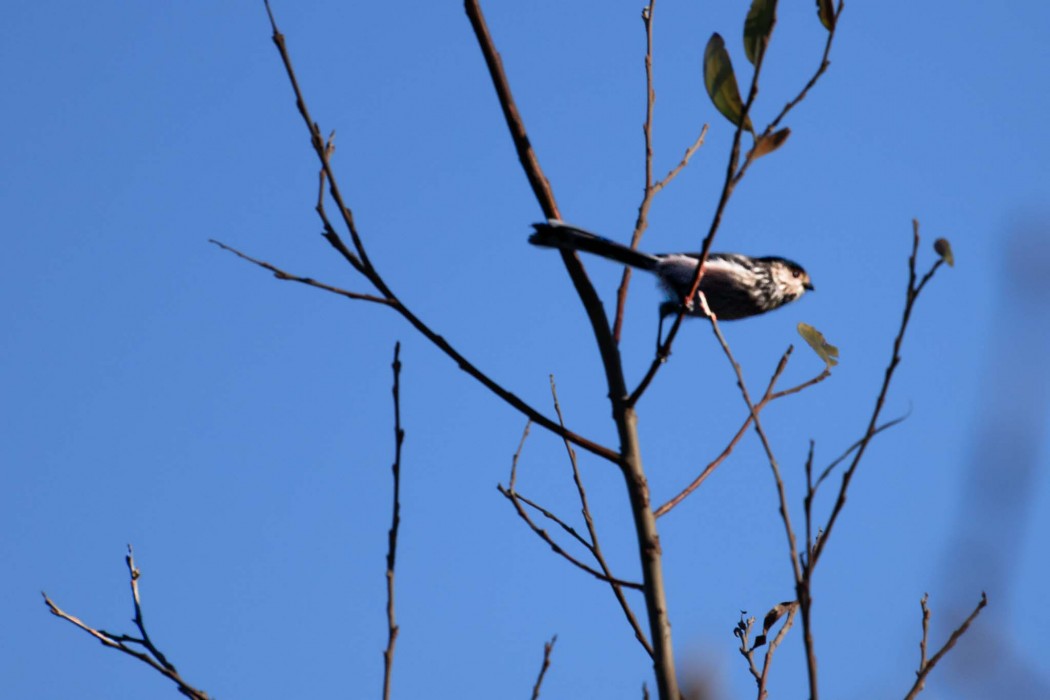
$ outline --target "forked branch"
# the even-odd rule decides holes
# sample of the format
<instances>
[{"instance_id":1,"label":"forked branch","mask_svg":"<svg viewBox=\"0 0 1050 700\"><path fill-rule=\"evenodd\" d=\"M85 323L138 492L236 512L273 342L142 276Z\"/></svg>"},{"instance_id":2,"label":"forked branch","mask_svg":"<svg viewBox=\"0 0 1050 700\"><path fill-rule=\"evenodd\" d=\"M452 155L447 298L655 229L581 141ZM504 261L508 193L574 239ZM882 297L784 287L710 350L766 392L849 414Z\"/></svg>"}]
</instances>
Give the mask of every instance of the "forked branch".
<instances>
[{"instance_id":1,"label":"forked branch","mask_svg":"<svg viewBox=\"0 0 1050 700\"><path fill-rule=\"evenodd\" d=\"M950 651L987 604L987 595L982 592L981 599L975 608L959 627L953 631L943 646L931 657L927 658L927 650L931 612L928 606L928 595L924 595L921 600L922 618L922 637L920 643L920 661L916 680L904 700L914 700L924 688L927 676L948 651Z\"/></svg>"},{"instance_id":2,"label":"forked branch","mask_svg":"<svg viewBox=\"0 0 1050 700\"><path fill-rule=\"evenodd\" d=\"M379 293L377 297L345 292L280 270L274 266L238 253L242 258L268 269L281 280L293 280L347 296L384 304L394 309L435 346L457 363L460 368L511 406L536 423L581 447L609 461L618 462L618 454L612 450L564 429L488 376L410 310L386 283L369 259L352 213L339 187L331 161L334 150L332 138L323 138L320 126L312 118L295 73L285 37L280 31L268 0L266 6L272 29L272 39L278 51L295 95L297 108L310 134L312 147L321 165L320 183L322 188L327 184L329 194L338 207L343 223L350 235L353 249L345 244L325 212L323 198L319 198L316 209L324 229L323 236L334 249L372 284ZM545 210L557 214L549 184L536 190ZM576 259L573 278L582 297L586 297L586 288L591 286ZM608 329L596 293L590 288L591 310L598 309L608 336ZM538 161L533 167L538 170Z\"/></svg>"},{"instance_id":3,"label":"forked branch","mask_svg":"<svg viewBox=\"0 0 1050 700\"><path fill-rule=\"evenodd\" d=\"M138 630L138 636L112 633L90 626L78 618L62 610L44 593L43 597L46 605L52 614L74 625L92 636L105 646L117 650L134 658L149 666L173 682L180 693L192 700L208 700L207 693L189 685L180 675L175 667L155 645L150 638L144 622L138 584L142 572L135 566L132 548L129 544L125 560L128 569L134 612L133 622Z\"/></svg>"}]
</instances>

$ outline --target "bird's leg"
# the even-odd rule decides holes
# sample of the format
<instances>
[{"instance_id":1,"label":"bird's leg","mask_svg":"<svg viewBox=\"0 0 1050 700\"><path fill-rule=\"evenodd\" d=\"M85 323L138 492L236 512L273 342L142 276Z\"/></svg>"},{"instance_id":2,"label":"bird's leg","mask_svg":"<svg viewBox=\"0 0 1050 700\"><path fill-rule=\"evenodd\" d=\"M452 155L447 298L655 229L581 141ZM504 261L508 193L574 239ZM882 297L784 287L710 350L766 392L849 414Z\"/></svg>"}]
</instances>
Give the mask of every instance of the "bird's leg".
<instances>
[{"instance_id":1,"label":"bird's leg","mask_svg":"<svg viewBox=\"0 0 1050 700\"><path fill-rule=\"evenodd\" d=\"M706 300L706 296L702 291L698 290L695 296L695 298L698 302L703 315L713 320L717 321L717 317L710 309ZM692 304L690 304L690 309L692 308Z\"/></svg>"},{"instance_id":2,"label":"bird's leg","mask_svg":"<svg viewBox=\"0 0 1050 700\"><path fill-rule=\"evenodd\" d=\"M665 319L669 316L677 315L681 309L680 305L672 301L668 300L662 303L659 308L659 316L658 329L656 341L656 350L657 356L665 356L670 353L665 353L662 346L663 340L663 327Z\"/></svg>"}]
</instances>

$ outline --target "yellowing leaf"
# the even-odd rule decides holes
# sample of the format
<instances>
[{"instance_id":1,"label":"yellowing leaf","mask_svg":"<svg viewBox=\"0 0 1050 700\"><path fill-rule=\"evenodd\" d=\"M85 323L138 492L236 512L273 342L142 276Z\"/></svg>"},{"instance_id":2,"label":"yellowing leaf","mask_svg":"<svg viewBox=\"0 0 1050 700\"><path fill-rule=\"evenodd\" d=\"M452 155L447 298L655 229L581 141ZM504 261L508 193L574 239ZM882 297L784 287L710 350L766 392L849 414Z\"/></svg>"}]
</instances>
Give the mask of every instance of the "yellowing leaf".
<instances>
[{"instance_id":1,"label":"yellowing leaf","mask_svg":"<svg viewBox=\"0 0 1050 700\"><path fill-rule=\"evenodd\" d=\"M746 56L751 63L755 64L764 51L776 20L776 8L777 0L753 0L744 25L744 45Z\"/></svg>"},{"instance_id":2,"label":"yellowing leaf","mask_svg":"<svg viewBox=\"0 0 1050 700\"><path fill-rule=\"evenodd\" d=\"M802 337L825 363L829 369L838 364L839 351L838 348L828 343L822 333L810 325L800 322L797 327L798 332Z\"/></svg>"},{"instance_id":3,"label":"yellowing leaf","mask_svg":"<svg viewBox=\"0 0 1050 700\"><path fill-rule=\"evenodd\" d=\"M759 137L757 140L753 149L754 154L753 157L757 159L779 148L787 139L791 132L789 128L786 127L771 134Z\"/></svg>"},{"instance_id":4,"label":"yellowing leaf","mask_svg":"<svg viewBox=\"0 0 1050 700\"><path fill-rule=\"evenodd\" d=\"M743 114L743 106L731 62L722 37L716 32L709 41L705 50L703 67L705 87L713 103L720 112L735 125L739 125ZM750 119L744 121L744 128L753 131Z\"/></svg>"},{"instance_id":5,"label":"yellowing leaf","mask_svg":"<svg viewBox=\"0 0 1050 700\"><path fill-rule=\"evenodd\" d=\"M945 238L938 238L934 243L934 250L949 266L954 267L954 256L949 241Z\"/></svg>"},{"instance_id":6,"label":"yellowing leaf","mask_svg":"<svg viewBox=\"0 0 1050 700\"><path fill-rule=\"evenodd\" d=\"M817 0L818 16L821 22L828 31L833 31L835 23L835 14L832 0Z\"/></svg>"}]
</instances>

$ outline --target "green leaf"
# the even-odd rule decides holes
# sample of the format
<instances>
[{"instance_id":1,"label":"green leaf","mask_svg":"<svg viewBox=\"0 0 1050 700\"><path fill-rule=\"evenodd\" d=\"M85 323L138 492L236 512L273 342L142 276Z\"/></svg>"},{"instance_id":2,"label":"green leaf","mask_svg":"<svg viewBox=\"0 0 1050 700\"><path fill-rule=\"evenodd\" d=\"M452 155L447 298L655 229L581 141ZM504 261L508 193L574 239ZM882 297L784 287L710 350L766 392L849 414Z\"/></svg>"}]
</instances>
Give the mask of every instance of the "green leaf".
<instances>
[{"instance_id":1,"label":"green leaf","mask_svg":"<svg viewBox=\"0 0 1050 700\"><path fill-rule=\"evenodd\" d=\"M799 333L802 337L825 363L829 369L838 364L839 351L838 348L828 343L822 333L810 325L800 322L797 327Z\"/></svg>"},{"instance_id":2,"label":"green leaf","mask_svg":"<svg viewBox=\"0 0 1050 700\"><path fill-rule=\"evenodd\" d=\"M776 20L776 8L777 0L753 0L744 25L744 46L746 55L751 64L756 64L757 60L764 52Z\"/></svg>"},{"instance_id":3,"label":"green leaf","mask_svg":"<svg viewBox=\"0 0 1050 700\"><path fill-rule=\"evenodd\" d=\"M949 241L945 238L938 238L934 243L934 250L950 267L954 267L954 256Z\"/></svg>"},{"instance_id":4,"label":"green leaf","mask_svg":"<svg viewBox=\"0 0 1050 700\"><path fill-rule=\"evenodd\" d=\"M835 24L835 15L832 0L817 0L818 16L821 22L828 31L833 31Z\"/></svg>"},{"instance_id":5,"label":"green leaf","mask_svg":"<svg viewBox=\"0 0 1050 700\"><path fill-rule=\"evenodd\" d=\"M704 80L707 91L715 107L734 125L739 125L743 112L743 105L729 56L725 48L725 42L718 33L714 33L708 43L704 55ZM744 125L749 131L753 130L750 119L746 119Z\"/></svg>"}]
</instances>

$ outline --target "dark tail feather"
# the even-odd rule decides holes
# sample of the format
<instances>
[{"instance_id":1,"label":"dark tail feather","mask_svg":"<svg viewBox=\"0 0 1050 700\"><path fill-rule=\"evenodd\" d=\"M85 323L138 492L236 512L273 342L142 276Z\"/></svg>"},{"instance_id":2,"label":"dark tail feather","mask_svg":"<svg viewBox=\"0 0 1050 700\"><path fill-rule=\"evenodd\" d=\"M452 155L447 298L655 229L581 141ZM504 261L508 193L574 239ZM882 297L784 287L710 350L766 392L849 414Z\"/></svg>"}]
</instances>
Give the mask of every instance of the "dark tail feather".
<instances>
[{"instance_id":1,"label":"dark tail feather","mask_svg":"<svg viewBox=\"0 0 1050 700\"><path fill-rule=\"evenodd\" d=\"M529 238L530 243L538 246L587 252L637 268L650 271L655 269L659 261L657 257L634 250L629 247L586 231L552 220L548 222L533 224L535 231Z\"/></svg>"}]
</instances>

